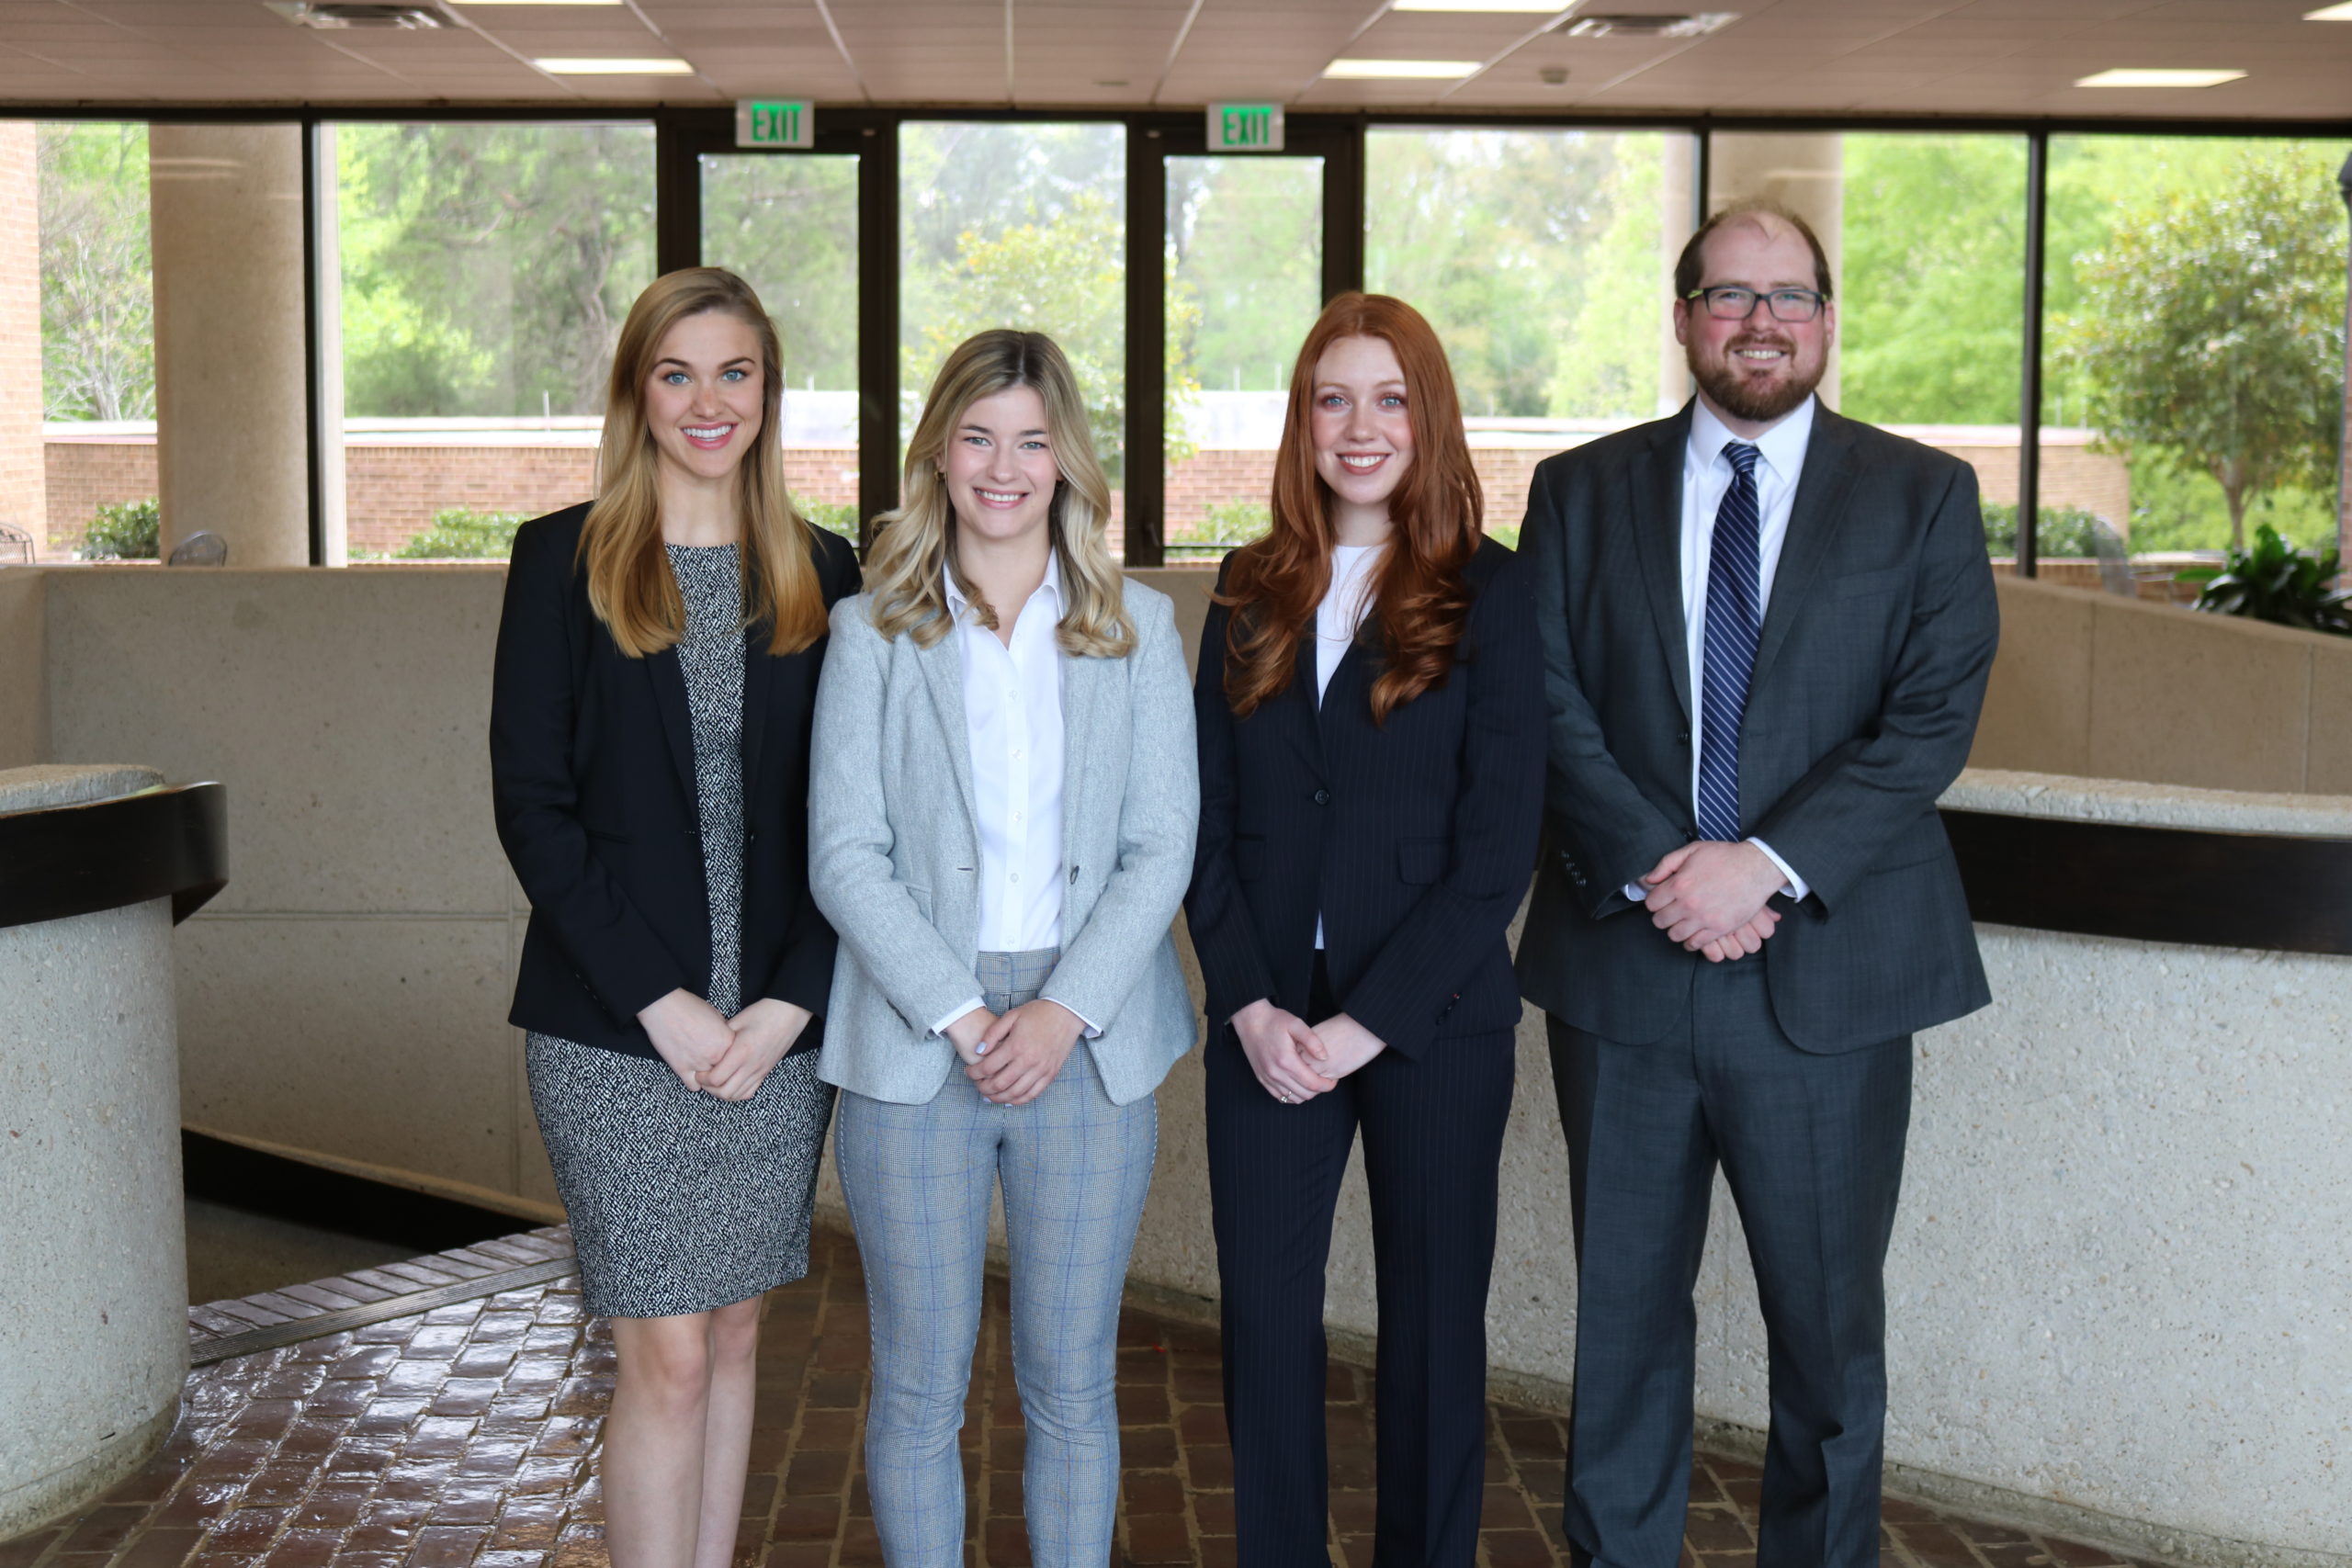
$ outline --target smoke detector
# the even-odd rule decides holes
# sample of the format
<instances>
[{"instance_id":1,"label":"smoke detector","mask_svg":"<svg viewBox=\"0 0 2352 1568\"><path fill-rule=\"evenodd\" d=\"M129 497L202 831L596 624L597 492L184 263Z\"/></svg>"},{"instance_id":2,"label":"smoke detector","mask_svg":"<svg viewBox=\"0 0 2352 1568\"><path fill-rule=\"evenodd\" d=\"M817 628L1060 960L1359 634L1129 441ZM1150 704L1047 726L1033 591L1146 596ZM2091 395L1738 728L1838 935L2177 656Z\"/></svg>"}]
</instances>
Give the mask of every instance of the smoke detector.
<instances>
[{"instance_id":1,"label":"smoke detector","mask_svg":"<svg viewBox=\"0 0 2352 1568\"><path fill-rule=\"evenodd\" d=\"M1737 13L1654 14L1650 13L1630 14L1588 13L1575 17L1557 29L1569 37L1599 38L1614 35L1645 38L1688 39L1708 35L1738 19Z\"/></svg>"},{"instance_id":2,"label":"smoke detector","mask_svg":"<svg viewBox=\"0 0 2352 1568\"><path fill-rule=\"evenodd\" d=\"M322 30L365 29L390 30L413 30L439 28L447 25L447 20L435 6L421 4L352 3L347 0L269 0L269 7L297 25Z\"/></svg>"}]
</instances>

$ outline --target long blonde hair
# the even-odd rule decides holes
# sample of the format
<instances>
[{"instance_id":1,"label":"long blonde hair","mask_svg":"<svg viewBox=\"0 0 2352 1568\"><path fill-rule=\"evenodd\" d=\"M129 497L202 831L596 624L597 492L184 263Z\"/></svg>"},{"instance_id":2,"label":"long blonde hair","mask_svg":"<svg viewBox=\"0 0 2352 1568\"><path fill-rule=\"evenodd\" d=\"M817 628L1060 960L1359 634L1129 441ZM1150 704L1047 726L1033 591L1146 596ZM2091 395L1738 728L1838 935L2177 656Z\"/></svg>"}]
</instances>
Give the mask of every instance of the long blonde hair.
<instances>
[{"instance_id":1,"label":"long blonde hair","mask_svg":"<svg viewBox=\"0 0 2352 1568\"><path fill-rule=\"evenodd\" d=\"M937 643L952 626L944 578L949 571L985 624L993 625L994 613L967 581L956 558L956 518L941 464L962 417L975 401L1015 387L1033 388L1043 402L1060 479L1049 505L1049 535L1060 564L1066 609L1057 629L1058 646L1074 656L1124 658L1135 646L1135 630L1123 604L1124 580L1106 546L1111 493L1089 436L1086 412L1069 364L1046 334L999 328L979 333L956 347L934 378L904 463L905 504L876 520L882 527L870 550L866 570L872 623L887 638L906 632L925 649Z\"/></svg>"},{"instance_id":2,"label":"long blonde hair","mask_svg":"<svg viewBox=\"0 0 2352 1568\"><path fill-rule=\"evenodd\" d=\"M613 359L597 469L599 490L582 529L578 558L586 564L590 604L623 653L634 659L672 648L684 633L684 607L664 552L657 479L658 454L644 412L644 389L666 334L681 320L707 311L724 311L750 324L759 341L763 373L763 426L736 469L737 508L742 529L738 558L743 623L771 622L768 652L781 657L808 648L827 630L827 612L811 553L812 531L791 507L781 462L782 356L775 326L748 283L724 269L695 266L663 275L639 296L621 330Z\"/></svg>"}]
</instances>

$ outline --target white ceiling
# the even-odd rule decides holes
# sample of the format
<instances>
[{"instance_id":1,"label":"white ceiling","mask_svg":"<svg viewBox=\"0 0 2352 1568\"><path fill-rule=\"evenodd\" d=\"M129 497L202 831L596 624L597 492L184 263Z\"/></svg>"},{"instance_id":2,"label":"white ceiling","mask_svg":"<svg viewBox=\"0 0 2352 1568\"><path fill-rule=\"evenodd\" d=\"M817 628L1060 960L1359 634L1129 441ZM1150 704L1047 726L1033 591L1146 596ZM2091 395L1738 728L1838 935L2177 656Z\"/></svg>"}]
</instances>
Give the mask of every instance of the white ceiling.
<instances>
[{"instance_id":1,"label":"white ceiling","mask_svg":"<svg viewBox=\"0 0 2352 1568\"><path fill-rule=\"evenodd\" d=\"M2302 21L2322 0L1589 0L1554 16L1396 12L1383 0L628 0L622 5L444 5L450 26L433 31L319 31L293 26L259 0L0 0L0 104L721 104L739 96L791 95L831 104L1189 107L1214 100L1279 100L1297 107L1575 111L2352 118L2352 24ZM1736 8L1738 20L1700 39L1565 37L1550 29L1560 14ZM1340 55L1480 61L1483 71L1463 82L1324 82L1321 71ZM2083 90L2075 79L2114 65L2244 69L2245 79L2207 89ZM552 77L529 63L535 57L681 56L695 69L687 76Z\"/></svg>"}]
</instances>

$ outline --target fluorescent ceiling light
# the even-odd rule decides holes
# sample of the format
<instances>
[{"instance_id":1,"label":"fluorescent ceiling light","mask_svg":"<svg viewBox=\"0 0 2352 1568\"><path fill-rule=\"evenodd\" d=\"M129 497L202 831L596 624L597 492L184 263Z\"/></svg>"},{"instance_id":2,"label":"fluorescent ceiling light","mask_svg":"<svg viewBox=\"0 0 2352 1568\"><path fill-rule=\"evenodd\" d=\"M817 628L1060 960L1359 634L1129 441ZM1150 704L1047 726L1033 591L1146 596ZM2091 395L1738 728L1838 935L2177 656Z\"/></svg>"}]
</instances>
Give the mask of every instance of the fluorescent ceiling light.
<instances>
[{"instance_id":1,"label":"fluorescent ceiling light","mask_svg":"<svg viewBox=\"0 0 2352 1568\"><path fill-rule=\"evenodd\" d=\"M2330 5L2303 15L2303 19L2315 21L2352 22L2352 0L2346 0L2347 3Z\"/></svg>"},{"instance_id":2,"label":"fluorescent ceiling light","mask_svg":"<svg viewBox=\"0 0 2352 1568\"><path fill-rule=\"evenodd\" d=\"M593 58L538 58L531 62L537 68L550 74L562 75L690 75L695 70L685 60L673 58L642 58L596 57Z\"/></svg>"},{"instance_id":3,"label":"fluorescent ceiling light","mask_svg":"<svg viewBox=\"0 0 2352 1568\"><path fill-rule=\"evenodd\" d=\"M616 6L623 4L625 0L446 0L450 4L460 6Z\"/></svg>"},{"instance_id":4,"label":"fluorescent ceiling light","mask_svg":"<svg viewBox=\"0 0 2352 1568\"><path fill-rule=\"evenodd\" d=\"M2076 80L2076 87L2152 88L2199 88L2211 86L2245 77L2244 70L2216 69L2168 69L2115 68Z\"/></svg>"},{"instance_id":5,"label":"fluorescent ceiling light","mask_svg":"<svg viewBox=\"0 0 2352 1568\"><path fill-rule=\"evenodd\" d=\"M1570 9L1576 0L1394 0L1391 9L1397 12L1494 13L1550 15Z\"/></svg>"},{"instance_id":6,"label":"fluorescent ceiling light","mask_svg":"<svg viewBox=\"0 0 2352 1568\"><path fill-rule=\"evenodd\" d=\"M1479 69L1478 62L1343 58L1332 61L1322 73L1325 79L1358 80L1407 79L1457 79L1468 76Z\"/></svg>"}]
</instances>

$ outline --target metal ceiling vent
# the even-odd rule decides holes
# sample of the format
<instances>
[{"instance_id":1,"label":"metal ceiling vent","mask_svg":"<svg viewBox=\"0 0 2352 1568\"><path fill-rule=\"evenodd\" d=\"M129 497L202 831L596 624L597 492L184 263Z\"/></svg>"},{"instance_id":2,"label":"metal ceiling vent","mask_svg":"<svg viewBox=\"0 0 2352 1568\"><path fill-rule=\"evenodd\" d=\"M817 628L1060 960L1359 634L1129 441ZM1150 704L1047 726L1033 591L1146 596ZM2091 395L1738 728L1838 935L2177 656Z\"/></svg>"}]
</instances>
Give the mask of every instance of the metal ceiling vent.
<instances>
[{"instance_id":1,"label":"metal ceiling vent","mask_svg":"<svg viewBox=\"0 0 2352 1568\"><path fill-rule=\"evenodd\" d=\"M1641 38L1685 39L1700 37L1715 31L1739 18L1736 13L1650 14L1584 13L1570 19L1557 29L1568 37L1598 38L1614 35Z\"/></svg>"},{"instance_id":2,"label":"metal ceiling vent","mask_svg":"<svg viewBox=\"0 0 2352 1568\"><path fill-rule=\"evenodd\" d=\"M440 28L447 25L447 20L434 5L414 4L352 3L347 0L270 0L269 7L298 25L323 30L359 29L410 30Z\"/></svg>"}]
</instances>

